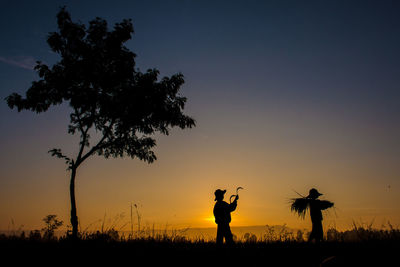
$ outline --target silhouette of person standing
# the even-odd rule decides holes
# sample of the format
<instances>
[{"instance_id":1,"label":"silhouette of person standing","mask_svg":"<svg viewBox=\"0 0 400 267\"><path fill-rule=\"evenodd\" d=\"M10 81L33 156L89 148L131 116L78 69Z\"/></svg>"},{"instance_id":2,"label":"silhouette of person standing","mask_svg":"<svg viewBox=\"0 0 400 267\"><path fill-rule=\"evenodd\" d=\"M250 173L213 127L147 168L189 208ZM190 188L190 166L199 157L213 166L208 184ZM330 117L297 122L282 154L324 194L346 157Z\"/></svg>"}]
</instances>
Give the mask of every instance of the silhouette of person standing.
<instances>
[{"instance_id":1,"label":"silhouette of person standing","mask_svg":"<svg viewBox=\"0 0 400 267\"><path fill-rule=\"evenodd\" d=\"M323 230L322 221L323 219L321 210L324 210L333 206L333 203L329 201L323 200L319 200L318 197L322 195L322 194L317 191L317 189L313 188L309 191L309 195L307 197L309 200L310 215L312 223L312 230L309 237L309 243L313 240L318 243L318 242L323 241Z\"/></svg>"},{"instance_id":2,"label":"silhouette of person standing","mask_svg":"<svg viewBox=\"0 0 400 267\"><path fill-rule=\"evenodd\" d=\"M223 201L226 190L217 189L214 194L215 194L215 201L217 201L214 206L213 212L217 226L217 234L216 241L217 245L223 245L223 238L225 238L225 243L231 245L234 243L232 234L229 223L231 222L231 217L230 213L236 209L237 205L238 195L237 195L232 203L228 204L227 202Z\"/></svg>"}]
</instances>

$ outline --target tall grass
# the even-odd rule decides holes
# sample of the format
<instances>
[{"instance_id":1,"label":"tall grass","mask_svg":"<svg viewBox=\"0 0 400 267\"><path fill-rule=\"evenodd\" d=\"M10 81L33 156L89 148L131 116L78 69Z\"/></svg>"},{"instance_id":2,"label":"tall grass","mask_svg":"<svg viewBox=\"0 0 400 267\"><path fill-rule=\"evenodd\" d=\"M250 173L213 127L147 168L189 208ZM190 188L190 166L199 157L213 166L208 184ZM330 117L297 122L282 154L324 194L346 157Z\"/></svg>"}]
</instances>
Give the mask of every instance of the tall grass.
<instances>
[{"instance_id":1,"label":"tall grass","mask_svg":"<svg viewBox=\"0 0 400 267\"><path fill-rule=\"evenodd\" d=\"M98 230L82 231L79 240L70 239L68 232L50 239L45 236L43 231L38 230L27 233L14 231L9 234L0 234L0 245L4 256L13 259L16 266L19 259L26 259L31 266L33 259L37 263L49 262L53 265L61 259L76 264L74 258L84 259L87 266L123 265L130 261L143 262L148 266L241 266L305 266L309 267L330 266L395 266L388 263L397 260L397 252L400 242L400 230L388 223L377 229L371 224L360 224L354 223L352 229L344 231L340 231L335 228L329 228L326 233L326 241L321 244L308 244L307 240L308 232L301 230L293 230L284 225L277 227L266 225L263 234L258 236L249 232L235 238L236 244L232 247L218 247L215 243L215 239L198 238L188 238L186 233L190 229L170 229L166 226L161 230L157 230L154 224L128 231L120 230L116 227L126 225L121 219L104 217L103 221L98 221ZM20 255L31 255L22 257Z\"/></svg>"},{"instance_id":2,"label":"tall grass","mask_svg":"<svg viewBox=\"0 0 400 267\"><path fill-rule=\"evenodd\" d=\"M117 230L112 223L111 226L94 231L84 231L80 233L80 240L123 242L139 241L144 242L149 241L153 242L186 243L212 243L216 240L203 237L190 237L186 234L189 228L181 229L168 229L166 226L163 230L155 229L155 225L143 227L140 231L137 230L132 233L129 231ZM370 225L364 225L353 223L353 228L349 230L340 231L335 228L329 228L325 234L325 242L363 242L386 241L400 241L400 229L396 228L389 222L385 225L382 225L380 229L375 228ZM309 232L302 230L292 230L284 225L277 227L266 225L264 235L257 236L249 231L241 236L234 235L235 243L302 243L307 241ZM23 230L11 231L7 233L0 234L0 240L9 240L11 239L43 241L49 241L44 231L34 230L27 233ZM52 236L52 241L64 240L69 238L69 231L62 234Z\"/></svg>"},{"instance_id":3,"label":"tall grass","mask_svg":"<svg viewBox=\"0 0 400 267\"><path fill-rule=\"evenodd\" d=\"M367 224L358 224L353 221L353 227L351 230L339 231L335 228L331 228L327 230L326 237L327 241L344 242L355 242L378 241L389 241L391 240L396 241L400 241L400 229L396 228L389 222L385 225L384 223L379 229L373 227L373 223Z\"/></svg>"},{"instance_id":4,"label":"tall grass","mask_svg":"<svg viewBox=\"0 0 400 267\"><path fill-rule=\"evenodd\" d=\"M145 225L141 224L141 216L136 203L137 226L134 231L133 219L131 210L130 218L126 219L125 213L116 214L113 218L106 215L105 213L103 218L90 224L80 232L80 240L95 240L119 242L142 241L162 242L205 243L215 242L215 237L205 236L201 234L196 236L187 234L191 228L176 229L165 226L156 228L155 224L149 225ZM374 221L367 223L357 223L353 221L352 229L341 231L333 227L328 228L325 234L325 242L357 242L380 241L400 241L400 229L393 226L389 221L378 228L374 227ZM285 224L279 226L274 226L266 225L263 233L257 235L251 232L247 232L238 237L233 230L235 243L285 243L289 242L294 243L302 243L308 241L309 231L305 229L297 230L291 229ZM17 227L12 219L7 233L0 234L0 239L4 240L9 239L14 239L44 241L50 237L44 228L27 232L23 230L23 226ZM50 236L53 241L68 239L71 232L69 227L67 231L58 233Z\"/></svg>"}]
</instances>

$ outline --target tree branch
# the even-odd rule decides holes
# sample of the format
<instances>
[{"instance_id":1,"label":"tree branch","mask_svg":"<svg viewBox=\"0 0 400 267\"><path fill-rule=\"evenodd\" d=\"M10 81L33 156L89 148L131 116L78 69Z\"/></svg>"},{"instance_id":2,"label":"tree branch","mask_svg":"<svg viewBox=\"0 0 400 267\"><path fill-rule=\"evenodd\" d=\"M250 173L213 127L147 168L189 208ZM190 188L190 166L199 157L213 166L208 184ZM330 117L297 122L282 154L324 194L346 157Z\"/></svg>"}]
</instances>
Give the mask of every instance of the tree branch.
<instances>
[{"instance_id":1,"label":"tree branch","mask_svg":"<svg viewBox=\"0 0 400 267\"><path fill-rule=\"evenodd\" d=\"M87 152L84 156L79 159L79 162L77 159L76 166L78 166L85 160L90 156L98 149L99 149L102 143L106 138L106 136L103 136L101 140Z\"/></svg>"},{"instance_id":2,"label":"tree branch","mask_svg":"<svg viewBox=\"0 0 400 267\"><path fill-rule=\"evenodd\" d=\"M81 158L82 154L84 150L85 145L87 140L87 133L90 128L89 125L83 133L82 131L82 137L83 135L80 148L77 158L77 160L75 161L79 162Z\"/></svg>"},{"instance_id":3,"label":"tree branch","mask_svg":"<svg viewBox=\"0 0 400 267\"><path fill-rule=\"evenodd\" d=\"M106 132L97 144L92 147L84 156L77 158L77 160L75 166L77 167L85 160L100 148L101 148L102 145L104 141L109 135L114 124L114 119L107 128L105 132ZM81 150L83 151L83 149L81 146ZM81 156L81 153L80 155L77 156Z\"/></svg>"},{"instance_id":4,"label":"tree branch","mask_svg":"<svg viewBox=\"0 0 400 267\"><path fill-rule=\"evenodd\" d=\"M79 128L82 133L84 132L83 129L83 128L82 124L81 119L78 112L76 108L74 108L75 114L77 116L78 120Z\"/></svg>"},{"instance_id":5,"label":"tree branch","mask_svg":"<svg viewBox=\"0 0 400 267\"><path fill-rule=\"evenodd\" d=\"M76 118L77 116L78 121L79 129L81 133L81 137L82 137L81 143L77 158L76 157L76 162L81 162L81 158L85 147L88 135L89 134L87 134L90 128L90 126L89 124L85 130L83 129L82 120L80 117L78 110L75 108L74 107Z\"/></svg>"},{"instance_id":6,"label":"tree branch","mask_svg":"<svg viewBox=\"0 0 400 267\"><path fill-rule=\"evenodd\" d=\"M62 154L61 149L58 149L54 148L52 149L47 152L51 154L51 156L54 156L59 158L64 159L66 164L71 166L72 163L73 165L73 160L66 156L67 155Z\"/></svg>"}]
</instances>

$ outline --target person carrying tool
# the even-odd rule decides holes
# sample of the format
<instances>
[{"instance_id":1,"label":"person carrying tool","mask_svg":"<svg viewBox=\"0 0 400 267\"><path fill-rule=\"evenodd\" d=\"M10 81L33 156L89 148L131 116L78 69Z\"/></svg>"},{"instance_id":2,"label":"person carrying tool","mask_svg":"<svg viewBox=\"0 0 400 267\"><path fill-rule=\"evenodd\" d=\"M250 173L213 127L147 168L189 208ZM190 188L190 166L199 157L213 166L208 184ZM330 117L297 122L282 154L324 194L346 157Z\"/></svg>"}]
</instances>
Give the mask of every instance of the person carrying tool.
<instances>
[{"instance_id":1,"label":"person carrying tool","mask_svg":"<svg viewBox=\"0 0 400 267\"><path fill-rule=\"evenodd\" d=\"M217 226L217 233L216 242L218 246L223 244L224 237L226 244L231 245L234 243L233 238L229 223L231 222L231 217L230 213L236 209L237 205L237 201L239 198L238 194L231 196L235 196L234 201L229 204L227 202L223 201L226 190L217 189L214 194L215 194L215 200L216 202L214 206L213 212Z\"/></svg>"}]
</instances>

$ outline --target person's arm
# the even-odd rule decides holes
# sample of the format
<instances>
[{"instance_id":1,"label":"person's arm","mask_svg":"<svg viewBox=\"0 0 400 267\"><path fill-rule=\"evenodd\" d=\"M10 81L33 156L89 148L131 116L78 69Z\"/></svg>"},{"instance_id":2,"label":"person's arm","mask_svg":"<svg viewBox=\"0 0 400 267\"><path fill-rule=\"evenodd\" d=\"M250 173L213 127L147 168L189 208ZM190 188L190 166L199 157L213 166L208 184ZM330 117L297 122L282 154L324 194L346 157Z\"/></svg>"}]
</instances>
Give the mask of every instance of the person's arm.
<instances>
[{"instance_id":1,"label":"person's arm","mask_svg":"<svg viewBox=\"0 0 400 267\"><path fill-rule=\"evenodd\" d=\"M236 195L235 200L231 203L229 204L229 208L230 212L234 211L236 209L237 205L237 201L239 197L240 196Z\"/></svg>"}]
</instances>

